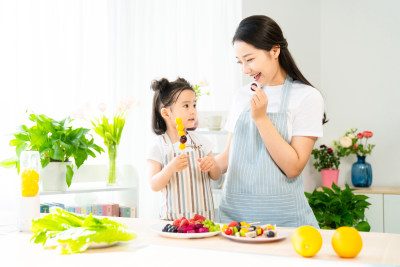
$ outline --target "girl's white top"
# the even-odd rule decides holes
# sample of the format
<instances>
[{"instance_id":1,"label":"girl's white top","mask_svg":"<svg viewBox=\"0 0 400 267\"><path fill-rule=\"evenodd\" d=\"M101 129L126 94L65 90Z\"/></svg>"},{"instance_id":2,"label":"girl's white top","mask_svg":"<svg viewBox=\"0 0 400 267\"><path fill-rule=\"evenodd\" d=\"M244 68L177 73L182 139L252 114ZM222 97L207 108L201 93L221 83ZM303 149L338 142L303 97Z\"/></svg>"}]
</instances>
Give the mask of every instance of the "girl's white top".
<instances>
[{"instance_id":1,"label":"girl's white top","mask_svg":"<svg viewBox=\"0 0 400 267\"><path fill-rule=\"evenodd\" d=\"M321 93L316 89L297 80L293 82L293 84L288 104L288 113L287 115L289 140L293 136L306 136L323 137L323 130L322 121L324 110L324 102ZM250 88L251 83L239 89L234 99L227 122L224 128L229 132L233 132L235 127L236 122L243 109L248 105L251 98L254 93ZM277 86L266 86L262 87L268 98L267 113L271 113L278 112L280 107L283 85L279 85Z\"/></svg>"},{"instance_id":2,"label":"girl's white top","mask_svg":"<svg viewBox=\"0 0 400 267\"><path fill-rule=\"evenodd\" d=\"M167 148L163 139L161 135L154 138L148 150L146 155L146 159L150 159L159 162L163 164L164 155L170 153L164 149L172 149L169 147ZM191 130L187 136L187 142L185 143L187 146L184 150L184 152L192 151L193 149L189 146L191 143L191 139L192 137L194 142L198 145L202 145L202 148L206 156L213 150L214 145L209 139L202 135L192 131ZM179 146L180 142L179 141L173 144L175 151L180 151Z\"/></svg>"}]
</instances>

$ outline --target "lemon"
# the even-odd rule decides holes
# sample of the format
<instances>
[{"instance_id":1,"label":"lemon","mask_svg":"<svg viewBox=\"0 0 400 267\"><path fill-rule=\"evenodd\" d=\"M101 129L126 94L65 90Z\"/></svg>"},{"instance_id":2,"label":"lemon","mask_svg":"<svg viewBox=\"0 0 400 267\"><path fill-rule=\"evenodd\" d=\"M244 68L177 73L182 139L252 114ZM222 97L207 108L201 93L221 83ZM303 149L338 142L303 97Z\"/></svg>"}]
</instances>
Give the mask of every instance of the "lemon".
<instances>
[{"instance_id":1,"label":"lemon","mask_svg":"<svg viewBox=\"0 0 400 267\"><path fill-rule=\"evenodd\" d=\"M323 241L320 232L315 228L311 226L301 226L295 230L292 236L292 245L295 251L299 254L304 257L311 257L318 253L322 246Z\"/></svg>"},{"instance_id":2,"label":"lemon","mask_svg":"<svg viewBox=\"0 0 400 267\"><path fill-rule=\"evenodd\" d=\"M38 183L31 181L26 181L22 183L22 186L21 191L23 197L33 197L37 195L39 190L39 188Z\"/></svg>"},{"instance_id":3,"label":"lemon","mask_svg":"<svg viewBox=\"0 0 400 267\"><path fill-rule=\"evenodd\" d=\"M39 173L34 170L30 168L27 168L26 170L25 168L21 175L21 178L24 182L24 180L28 180L36 182L40 181L39 180Z\"/></svg>"},{"instance_id":4,"label":"lemon","mask_svg":"<svg viewBox=\"0 0 400 267\"><path fill-rule=\"evenodd\" d=\"M332 246L335 251L340 257L347 258L352 258L356 256L360 253L363 244L362 239L357 229L350 227L344 226L337 229L334 234L332 238Z\"/></svg>"}]
</instances>

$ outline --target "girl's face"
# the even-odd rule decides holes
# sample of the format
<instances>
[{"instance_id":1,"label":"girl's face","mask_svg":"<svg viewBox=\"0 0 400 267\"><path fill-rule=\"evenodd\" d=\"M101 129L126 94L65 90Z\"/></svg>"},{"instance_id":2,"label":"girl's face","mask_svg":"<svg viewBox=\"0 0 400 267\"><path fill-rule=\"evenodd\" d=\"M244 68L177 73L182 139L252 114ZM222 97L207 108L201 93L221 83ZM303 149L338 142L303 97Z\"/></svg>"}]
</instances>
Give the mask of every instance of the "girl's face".
<instances>
[{"instance_id":1,"label":"girl's face","mask_svg":"<svg viewBox=\"0 0 400 267\"><path fill-rule=\"evenodd\" d=\"M252 77L254 81L258 82L260 86L269 85L275 85L273 80L275 80L280 66L278 58L280 50L279 47L275 47L268 51L262 49L258 49L251 45L245 42L241 41L234 41L234 48L235 54L239 64L241 65L243 73L248 75Z\"/></svg>"},{"instance_id":2,"label":"girl's face","mask_svg":"<svg viewBox=\"0 0 400 267\"><path fill-rule=\"evenodd\" d=\"M180 94L176 102L169 108L170 114L169 118L170 118L172 124L175 124L175 119L179 117L182 118L182 124L184 125L185 129L194 127L197 120L196 96L194 91L190 90L183 90Z\"/></svg>"}]
</instances>

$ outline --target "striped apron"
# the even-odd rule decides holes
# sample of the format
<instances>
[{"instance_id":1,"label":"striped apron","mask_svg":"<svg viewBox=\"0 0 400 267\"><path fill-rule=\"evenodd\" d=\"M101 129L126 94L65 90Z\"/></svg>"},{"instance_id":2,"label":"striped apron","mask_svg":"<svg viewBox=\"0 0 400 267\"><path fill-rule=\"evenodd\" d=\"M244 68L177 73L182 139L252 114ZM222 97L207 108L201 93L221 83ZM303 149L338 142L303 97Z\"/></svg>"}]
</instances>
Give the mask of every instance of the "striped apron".
<instances>
[{"instance_id":1,"label":"striped apron","mask_svg":"<svg viewBox=\"0 0 400 267\"><path fill-rule=\"evenodd\" d=\"M221 203L219 207L221 222L228 223L232 221L259 222L263 224L268 223L283 227L297 227L303 225L311 225L319 229L318 224L305 196L303 183L301 175L295 178L287 178L275 163L269 154L254 122L251 117L250 103L240 115L236 123L231 142L227 178L223 189ZM286 142L290 143L287 124L287 109L290 92L293 81L288 74L283 87L280 109L277 113L267 113L269 118L277 130Z\"/></svg>"},{"instance_id":2,"label":"striped apron","mask_svg":"<svg viewBox=\"0 0 400 267\"><path fill-rule=\"evenodd\" d=\"M163 161L163 168L177 156L186 153L189 155L188 162L188 167L181 171L173 174L173 176L165 187L161 191L162 195L161 202L160 218L166 220L174 220L178 218L185 217L188 219L192 218L196 213L205 217L210 220L214 220L214 206L212 193L211 189L210 180L207 173L201 171L198 165L198 159L204 157L205 155L201 145L196 145L189 133L191 144L186 146L188 151L180 151L176 152L172 143L168 135L163 133L164 147L165 145L164 151L170 151L165 153Z\"/></svg>"}]
</instances>

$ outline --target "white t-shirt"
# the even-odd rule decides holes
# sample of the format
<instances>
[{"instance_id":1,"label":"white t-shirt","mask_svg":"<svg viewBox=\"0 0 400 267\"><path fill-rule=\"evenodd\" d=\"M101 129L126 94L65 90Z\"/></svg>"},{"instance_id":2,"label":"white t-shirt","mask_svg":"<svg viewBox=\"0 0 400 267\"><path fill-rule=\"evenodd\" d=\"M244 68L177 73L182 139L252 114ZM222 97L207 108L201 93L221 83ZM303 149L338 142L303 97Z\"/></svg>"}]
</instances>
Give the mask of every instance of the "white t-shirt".
<instances>
[{"instance_id":1,"label":"white t-shirt","mask_svg":"<svg viewBox=\"0 0 400 267\"><path fill-rule=\"evenodd\" d=\"M155 137L146 154L146 159L150 159L159 162L163 165L163 160L165 155L169 153L172 149L167 138L166 139L168 146L165 146L165 142L162 135L159 135ZM198 145L202 145L203 152L207 155L212 151L214 145L209 139L202 135L194 132L188 132L187 138L186 145L191 144L192 138L194 143L198 146ZM180 151L179 146L180 142L179 141L173 144L173 146L175 151ZM182 152L188 152L193 150L192 148L187 146Z\"/></svg>"},{"instance_id":2,"label":"white t-shirt","mask_svg":"<svg viewBox=\"0 0 400 267\"><path fill-rule=\"evenodd\" d=\"M294 80L289 97L287 110L288 114L287 118L289 139L290 141L292 136L306 136L323 137L323 131L322 120L324 112L324 102L321 93L316 89L297 80ZM226 131L233 132L238 118L244 108L248 105L251 98L254 93L250 88L250 83L240 89L236 95L227 121L225 127ZM268 98L267 112L274 113L279 111L283 89L283 85L279 85L277 86L266 86L262 87Z\"/></svg>"}]
</instances>

